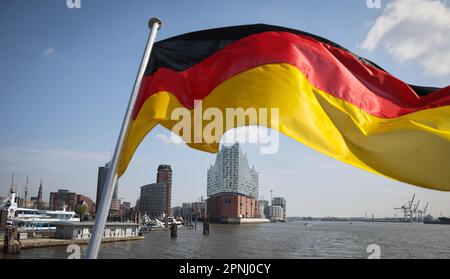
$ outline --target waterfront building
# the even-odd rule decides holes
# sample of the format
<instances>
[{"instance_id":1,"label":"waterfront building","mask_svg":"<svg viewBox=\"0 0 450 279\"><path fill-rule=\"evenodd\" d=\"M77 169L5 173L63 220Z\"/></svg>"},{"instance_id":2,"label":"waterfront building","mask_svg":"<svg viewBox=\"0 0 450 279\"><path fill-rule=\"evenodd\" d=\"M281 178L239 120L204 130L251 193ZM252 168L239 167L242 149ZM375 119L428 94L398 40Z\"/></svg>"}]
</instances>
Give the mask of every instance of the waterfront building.
<instances>
[{"instance_id":1,"label":"waterfront building","mask_svg":"<svg viewBox=\"0 0 450 279\"><path fill-rule=\"evenodd\" d=\"M158 183L154 183L142 186L141 189L139 201L139 210L141 214L145 214L151 218L162 218L165 213L167 202L166 203L167 192L166 188L168 183L162 182Z\"/></svg>"},{"instance_id":2,"label":"waterfront building","mask_svg":"<svg viewBox=\"0 0 450 279\"><path fill-rule=\"evenodd\" d=\"M90 239L92 232L94 224L93 222L62 222L56 224L56 230L55 237L59 239ZM139 224L133 223L107 223L103 232L103 238L126 238L138 236L139 232Z\"/></svg>"},{"instance_id":3,"label":"waterfront building","mask_svg":"<svg viewBox=\"0 0 450 279\"><path fill-rule=\"evenodd\" d=\"M271 205L273 206L268 206L269 218L272 219L278 220L280 219L284 219L284 215L283 217L284 212L283 208L281 206L277 206Z\"/></svg>"},{"instance_id":4,"label":"waterfront building","mask_svg":"<svg viewBox=\"0 0 450 279\"><path fill-rule=\"evenodd\" d=\"M269 215L268 207L269 205L269 201L265 200L259 200L260 208L260 214L261 216L265 216L267 219Z\"/></svg>"},{"instance_id":5,"label":"waterfront building","mask_svg":"<svg viewBox=\"0 0 450 279\"><path fill-rule=\"evenodd\" d=\"M30 200L29 208L33 208L40 209L45 210L43 209L48 209L48 207L49 207L47 203L42 201L40 202L38 201L38 197L31 197Z\"/></svg>"},{"instance_id":6,"label":"waterfront building","mask_svg":"<svg viewBox=\"0 0 450 279\"><path fill-rule=\"evenodd\" d=\"M192 215L192 203L191 203L185 202L187 203L182 203L181 214L181 215L184 219L187 215L188 216Z\"/></svg>"},{"instance_id":7,"label":"waterfront building","mask_svg":"<svg viewBox=\"0 0 450 279\"><path fill-rule=\"evenodd\" d=\"M171 210L171 216L176 217L174 218L182 217L182 207L180 206L175 206L177 207L173 207Z\"/></svg>"},{"instance_id":8,"label":"waterfront building","mask_svg":"<svg viewBox=\"0 0 450 279\"><path fill-rule=\"evenodd\" d=\"M122 221L129 221L133 219L133 211L131 207L131 203L129 202L124 202L120 204L120 211L119 215L120 215Z\"/></svg>"},{"instance_id":9,"label":"waterfront building","mask_svg":"<svg viewBox=\"0 0 450 279\"><path fill-rule=\"evenodd\" d=\"M20 207L27 208L34 208L35 206L35 202L31 200L26 200L21 198L19 199L20 203L18 203L19 208Z\"/></svg>"},{"instance_id":10,"label":"waterfront building","mask_svg":"<svg viewBox=\"0 0 450 279\"><path fill-rule=\"evenodd\" d=\"M78 203L77 196L77 194L73 192L69 192L69 190L63 190L59 189L58 192L52 192L50 193L49 204L49 210L63 210L64 208L68 211L75 211L75 208Z\"/></svg>"},{"instance_id":11,"label":"waterfront building","mask_svg":"<svg viewBox=\"0 0 450 279\"><path fill-rule=\"evenodd\" d=\"M265 207L266 206L262 203L261 199L259 202L258 200L258 213L257 211L258 218L266 218L266 214L264 213Z\"/></svg>"},{"instance_id":12,"label":"waterfront building","mask_svg":"<svg viewBox=\"0 0 450 279\"><path fill-rule=\"evenodd\" d=\"M260 216L258 202L256 199L258 196L258 173L255 168L249 166L247 155L241 151L238 142L230 147L223 146L216 158L214 165L210 166L207 175L207 193L208 197L207 204L207 214L209 219L213 222L239 222L235 218L256 218Z\"/></svg>"},{"instance_id":13,"label":"waterfront building","mask_svg":"<svg viewBox=\"0 0 450 279\"><path fill-rule=\"evenodd\" d=\"M171 203L172 183L172 170L170 165L160 165L158 166L157 177L157 183L165 183L166 185L165 203L164 210L164 214L169 215L170 215L171 211Z\"/></svg>"},{"instance_id":14,"label":"waterfront building","mask_svg":"<svg viewBox=\"0 0 450 279\"><path fill-rule=\"evenodd\" d=\"M257 200L247 196L236 193L222 193L212 197L208 199L207 203L208 211L207 210L208 216L212 222L219 222L228 223L236 218L258 218L258 204Z\"/></svg>"},{"instance_id":15,"label":"waterfront building","mask_svg":"<svg viewBox=\"0 0 450 279\"><path fill-rule=\"evenodd\" d=\"M97 208L100 204L101 199L103 190L107 177L108 172L110 168L110 162L109 162L105 164L105 165L98 168L97 190L96 193L96 202ZM110 210L110 216L113 215L117 214L120 208L120 200L118 200L118 182L117 180L114 190L113 198L111 203Z\"/></svg>"},{"instance_id":16,"label":"waterfront building","mask_svg":"<svg viewBox=\"0 0 450 279\"><path fill-rule=\"evenodd\" d=\"M197 218L201 218L202 220L205 216L206 218L206 202L204 201L200 201L202 202L193 202L192 205L192 212L193 216L197 216Z\"/></svg>"},{"instance_id":17,"label":"waterfront building","mask_svg":"<svg viewBox=\"0 0 450 279\"><path fill-rule=\"evenodd\" d=\"M135 208L138 209L140 208L140 199L138 199L140 198L136 199Z\"/></svg>"},{"instance_id":18,"label":"waterfront building","mask_svg":"<svg viewBox=\"0 0 450 279\"><path fill-rule=\"evenodd\" d=\"M224 146L217 155L214 165L211 165L208 171L207 178L207 196L209 197L221 193L236 193L251 197L252 198L257 198L259 189L258 188L258 174L254 167L250 167L246 154L241 151L238 142L230 147Z\"/></svg>"},{"instance_id":19,"label":"waterfront building","mask_svg":"<svg viewBox=\"0 0 450 279\"><path fill-rule=\"evenodd\" d=\"M113 198L111 202L110 211L110 215L113 216L117 215L119 212L121 203L120 199L115 199Z\"/></svg>"},{"instance_id":20,"label":"waterfront building","mask_svg":"<svg viewBox=\"0 0 450 279\"><path fill-rule=\"evenodd\" d=\"M169 216L172 212L171 204L172 182L172 170L170 165L159 165L157 171L156 183L145 185L141 187L141 192L139 200L137 201L136 208L138 208L141 214L145 214L151 218L161 218L164 216Z\"/></svg>"},{"instance_id":21,"label":"waterfront building","mask_svg":"<svg viewBox=\"0 0 450 279\"><path fill-rule=\"evenodd\" d=\"M286 200L282 197L274 197L272 200L272 205L275 206L281 206L283 209L283 218L286 218Z\"/></svg>"},{"instance_id":22,"label":"waterfront building","mask_svg":"<svg viewBox=\"0 0 450 279\"><path fill-rule=\"evenodd\" d=\"M129 202L123 202L122 204L123 208L130 209L131 207L131 203Z\"/></svg>"}]
</instances>

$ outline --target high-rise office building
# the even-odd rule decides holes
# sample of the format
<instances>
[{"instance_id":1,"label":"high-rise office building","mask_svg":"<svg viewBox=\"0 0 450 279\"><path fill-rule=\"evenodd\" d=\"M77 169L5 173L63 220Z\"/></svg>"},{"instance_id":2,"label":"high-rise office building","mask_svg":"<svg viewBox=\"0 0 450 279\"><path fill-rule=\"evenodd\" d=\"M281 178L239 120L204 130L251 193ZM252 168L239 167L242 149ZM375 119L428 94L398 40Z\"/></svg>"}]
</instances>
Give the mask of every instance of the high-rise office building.
<instances>
[{"instance_id":1,"label":"high-rise office building","mask_svg":"<svg viewBox=\"0 0 450 279\"><path fill-rule=\"evenodd\" d=\"M103 166L99 167L98 172L97 188L96 197L96 210L97 210L100 204L101 199L103 190L107 177L110 166L110 161ZM118 182L117 180L115 187L112 201L110 211L117 211L119 210L120 200L118 200Z\"/></svg>"},{"instance_id":2,"label":"high-rise office building","mask_svg":"<svg viewBox=\"0 0 450 279\"><path fill-rule=\"evenodd\" d=\"M283 219L285 218L284 214L284 210L281 206L271 205L272 206L268 206L269 216L266 217L269 217L271 219Z\"/></svg>"},{"instance_id":3,"label":"high-rise office building","mask_svg":"<svg viewBox=\"0 0 450 279\"><path fill-rule=\"evenodd\" d=\"M130 209L131 207L131 203L129 202L123 202L122 205L124 208Z\"/></svg>"},{"instance_id":4,"label":"high-rise office building","mask_svg":"<svg viewBox=\"0 0 450 279\"><path fill-rule=\"evenodd\" d=\"M283 211L283 218L286 218L286 200L282 197L274 197L272 200L272 205L274 206L278 206L282 207Z\"/></svg>"},{"instance_id":5,"label":"high-rise office building","mask_svg":"<svg viewBox=\"0 0 450 279\"><path fill-rule=\"evenodd\" d=\"M171 214L171 203L172 183L172 170L170 165L160 165L158 166L157 179L156 183L164 183L166 184L165 203L164 212L167 216Z\"/></svg>"},{"instance_id":6,"label":"high-rise office building","mask_svg":"<svg viewBox=\"0 0 450 279\"><path fill-rule=\"evenodd\" d=\"M139 201L139 210L141 214L145 214L151 218L162 218L163 214L165 214L166 206L167 183L163 182L158 183L154 183L142 186L141 189Z\"/></svg>"}]
</instances>

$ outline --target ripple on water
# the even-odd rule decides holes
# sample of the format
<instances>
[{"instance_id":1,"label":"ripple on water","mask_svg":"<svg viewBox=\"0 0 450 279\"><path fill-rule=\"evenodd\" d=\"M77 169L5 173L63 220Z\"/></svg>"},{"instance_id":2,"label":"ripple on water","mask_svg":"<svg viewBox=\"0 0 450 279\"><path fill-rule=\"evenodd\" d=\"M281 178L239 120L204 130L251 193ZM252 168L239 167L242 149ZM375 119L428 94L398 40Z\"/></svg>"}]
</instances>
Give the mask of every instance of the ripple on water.
<instances>
[{"instance_id":1,"label":"ripple on water","mask_svg":"<svg viewBox=\"0 0 450 279\"><path fill-rule=\"evenodd\" d=\"M170 232L152 232L145 235L145 240L102 244L100 258L222 258L228 259L245 258L367 258L366 247L371 244L378 244L381 248L381 258L450 258L450 226L415 224L393 223L337 222L310 222L308 227L302 222L289 222L285 223L244 225L229 225L211 224L211 235L203 236L200 223L197 230L179 231L177 239L170 239ZM64 258L68 256L64 247L52 247L27 250L23 250L21 255L15 255L1 256L5 258ZM86 254L86 246L82 246L82 254Z\"/></svg>"}]
</instances>

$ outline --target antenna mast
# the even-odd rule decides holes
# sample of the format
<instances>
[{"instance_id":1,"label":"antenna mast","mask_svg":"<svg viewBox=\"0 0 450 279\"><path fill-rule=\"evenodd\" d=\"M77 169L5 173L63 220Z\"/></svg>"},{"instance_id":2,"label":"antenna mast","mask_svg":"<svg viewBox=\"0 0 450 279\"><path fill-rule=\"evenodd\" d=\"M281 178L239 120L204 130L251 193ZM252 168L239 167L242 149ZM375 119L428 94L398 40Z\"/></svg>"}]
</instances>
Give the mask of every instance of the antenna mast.
<instances>
[{"instance_id":1,"label":"antenna mast","mask_svg":"<svg viewBox=\"0 0 450 279\"><path fill-rule=\"evenodd\" d=\"M273 204L273 199L272 194L273 196L273 191L274 190L270 189L270 195L271 201L270 202L272 206Z\"/></svg>"},{"instance_id":2,"label":"antenna mast","mask_svg":"<svg viewBox=\"0 0 450 279\"><path fill-rule=\"evenodd\" d=\"M25 208L27 204L28 193L29 179L27 175L25 189L24 195L26 196L24 198Z\"/></svg>"},{"instance_id":3,"label":"antenna mast","mask_svg":"<svg viewBox=\"0 0 450 279\"><path fill-rule=\"evenodd\" d=\"M15 175L13 172L12 177L10 189L10 193L13 193L14 191L14 181Z\"/></svg>"}]
</instances>

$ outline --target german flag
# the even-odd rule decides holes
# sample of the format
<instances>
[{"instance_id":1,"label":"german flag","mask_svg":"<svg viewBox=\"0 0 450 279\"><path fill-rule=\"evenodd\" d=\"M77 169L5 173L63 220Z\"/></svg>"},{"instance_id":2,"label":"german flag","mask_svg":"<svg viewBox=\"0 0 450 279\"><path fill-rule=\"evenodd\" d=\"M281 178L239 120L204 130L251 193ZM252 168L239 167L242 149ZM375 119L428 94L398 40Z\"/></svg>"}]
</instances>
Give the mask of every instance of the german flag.
<instances>
[{"instance_id":1,"label":"german flag","mask_svg":"<svg viewBox=\"0 0 450 279\"><path fill-rule=\"evenodd\" d=\"M120 159L118 174L123 174L135 150L146 135L158 124L171 130L178 121L170 119L175 108L187 108L194 114L194 100L202 100L202 111L214 107L225 113L226 108L279 108L279 124L276 128L282 133L322 153L365 170L418 186L450 192L450 86L443 88L432 88L409 85L393 76L375 64L326 39L300 31L276 26L257 24L213 29L185 34L157 42L154 46L133 112L132 121ZM191 147L210 152L218 152L218 143L203 138L201 142L187 144ZM247 121L244 125L254 125ZM272 127L270 120L267 127Z\"/></svg>"}]
</instances>

